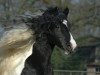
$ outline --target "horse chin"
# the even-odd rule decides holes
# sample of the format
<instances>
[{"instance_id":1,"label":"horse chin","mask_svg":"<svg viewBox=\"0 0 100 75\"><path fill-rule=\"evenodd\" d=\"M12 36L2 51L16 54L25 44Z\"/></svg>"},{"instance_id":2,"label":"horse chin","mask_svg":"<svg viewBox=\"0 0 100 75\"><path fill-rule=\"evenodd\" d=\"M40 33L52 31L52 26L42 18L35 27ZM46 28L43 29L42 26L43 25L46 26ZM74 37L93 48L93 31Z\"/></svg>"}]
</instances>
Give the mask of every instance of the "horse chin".
<instances>
[{"instance_id":1,"label":"horse chin","mask_svg":"<svg viewBox=\"0 0 100 75\"><path fill-rule=\"evenodd\" d=\"M69 53L65 51L65 54L68 55L69 55Z\"/></svg>"},{"instance_id":2,"label":"horse chin","mask_svg":"<svg viewBox=\"0 0 100 75\"><path fill-rule=\"evenodd\" d=\"M67 46L67 48L65 44L64 46L62 45L57 46L62 50L63 50L66 55L67 55L71 54L73 50L72 49L72 48Z\"/></svg>"},{"instance_id":3,"label":"horse chin","mask_svg":"<svg viewBox=\"0 0 100 75\"><path fill-rule=\"evenodd\" d=\"M68 55L72 53L73 52L67 51L65 51L65 54Z\"/></svg>"},{"instance_id":4,"label":"horse chin","mask_svg":"<svg viewBox=\"0 0 100 75\"><path fill-rule=\"evenodd\" d=\"M68 55L76 52L77 50L77 48L73 49L72 47L67 47L65 50L65 54Z\"/></svg>"},{"instance_id":5,"label":"horse chin","mask_svg":"<svg viewBox=\"0 0 100 75\"><path fill-rule=\"evenodd\" d=\"M68 55L74 52L73 48L69 46L68 45L66 49L65 47L65 54Z\"/></svg>"}]
</instances>

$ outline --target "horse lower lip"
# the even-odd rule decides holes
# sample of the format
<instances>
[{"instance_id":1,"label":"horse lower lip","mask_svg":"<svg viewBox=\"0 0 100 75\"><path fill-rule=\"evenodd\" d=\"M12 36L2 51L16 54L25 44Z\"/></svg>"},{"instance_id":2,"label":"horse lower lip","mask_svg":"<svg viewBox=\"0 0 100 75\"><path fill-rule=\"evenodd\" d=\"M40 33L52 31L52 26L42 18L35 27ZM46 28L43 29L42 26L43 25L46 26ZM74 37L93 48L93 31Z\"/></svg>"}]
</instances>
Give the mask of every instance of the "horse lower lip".
<instances>
[{"instance_id":1,"label":"horse lower lip","mask_svg":"<svg viewBox=\"0 0 100 75\"><path fill-rule=\"evenodd\" d=\"M65 51L65 54L68 55L72 53L73 52L67 51Z\"/></svg>"},{"instance_id":2,"label":"horse lower lip","mask_svg":"<svg viewBox=\"0 0 100 75\"><path fill-rule=\"evenodd\" d=\"M71 46L68 46L67 49L66 49L68 54L72 53L73 51Z\"/></svg>"},{"instance_id":3,"label":"horse lower lip","mask_svg":"<svg viewBox=\"0 0 100 75\"><path fill-rule=\"evenodd\" d=\"M65 49L64 47L65 51L65 54L69 55L70 54L74 51L73 50L71 46L69 44Z\"/></svg>"},{"instance_id":4,"label":"horse lower lip","mask_svg":"<svg viewBox=\"0 0 100 75\"><path fill-rule=\"evenodd\" d=\"M69 55L69 53L65 51L65 54L68 55Z\"/></svg>"}]
</instances>

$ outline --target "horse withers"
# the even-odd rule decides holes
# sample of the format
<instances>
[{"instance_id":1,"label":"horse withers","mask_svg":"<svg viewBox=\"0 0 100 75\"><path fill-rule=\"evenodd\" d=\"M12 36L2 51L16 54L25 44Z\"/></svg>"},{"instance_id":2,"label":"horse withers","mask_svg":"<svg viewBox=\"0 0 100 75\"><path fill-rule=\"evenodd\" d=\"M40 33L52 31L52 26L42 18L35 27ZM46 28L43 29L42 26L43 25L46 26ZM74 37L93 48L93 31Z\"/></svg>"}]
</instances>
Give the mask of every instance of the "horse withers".
<instances>
[{"instance_id":1,"label":"horse withers","mask_svg":"<svg viewBox=\"0 0 100 75\"><path fill-rule=\"evenodd\" d=\"M45 11L41 16L37 16L36 18L32 18L29 23L31 23L31 29L35 30L36 38L36 42L33 47L33 54L28 58L26 62L32 66L34 68L35 68L37 75L53 75L53 71L51 63L51 57L53 50L56 45L60 48L65 51L66 54L70 54L70 53L74 52L75 47L77 46L75 40L74 40L72 35L70 31L70 27L69 22L67 19L67 18L69 11L67 7L65 10L60 10L59 8L55 7L54 8L50 8ZM25 69L24 70L25 72Z\"/></svg>"}]
</instances>

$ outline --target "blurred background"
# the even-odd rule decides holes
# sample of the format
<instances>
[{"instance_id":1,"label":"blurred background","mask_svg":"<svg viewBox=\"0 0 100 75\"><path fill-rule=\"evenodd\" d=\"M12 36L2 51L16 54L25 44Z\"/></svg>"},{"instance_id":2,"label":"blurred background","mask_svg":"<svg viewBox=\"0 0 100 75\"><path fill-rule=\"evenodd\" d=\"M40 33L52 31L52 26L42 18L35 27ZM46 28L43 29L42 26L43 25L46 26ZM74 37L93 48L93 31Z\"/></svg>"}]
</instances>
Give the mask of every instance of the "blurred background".
<instances>
[{"instance_id":1,"label":"blurred background","mask_svg":"<svg viewBox=\"0 0 100 75\"><path fill-rule=\"evenodd\" d=\"M66 6L68 7L70 11L69 10L68 20L70 21L71 25L71 31L78 45L78 49L76 53L74 54L69 55L65 55L59 48L55 47L55 49L53 53L51 61L52 61L53 67L56 72L62 72L62 69L63 71L64 72L73 72L75 73L71 75L77 75L79 74L75 74L76 70L79 72L85 72L89 71L93 72L97 72L99 73L95 75L100 75L100 40L100 0L0 0L0 30L2 30L2 26L4 26L9 25L16 16L26 14L28 15L29 13L36 14L36 15L41 13L40 12L45 10L48 8L46 7L54 6L58 6L58 7L63 9L67 7ZM91 74L87 74L89 75L94 75L93 73ZM67 75L65 74L58 74L61 75ZM64 70L68 70L66 71L64 71ZM86 74L82 74L85 75L87 75ZM81 75L80 73L79 75Z\"/></svg>"}]
</instances>

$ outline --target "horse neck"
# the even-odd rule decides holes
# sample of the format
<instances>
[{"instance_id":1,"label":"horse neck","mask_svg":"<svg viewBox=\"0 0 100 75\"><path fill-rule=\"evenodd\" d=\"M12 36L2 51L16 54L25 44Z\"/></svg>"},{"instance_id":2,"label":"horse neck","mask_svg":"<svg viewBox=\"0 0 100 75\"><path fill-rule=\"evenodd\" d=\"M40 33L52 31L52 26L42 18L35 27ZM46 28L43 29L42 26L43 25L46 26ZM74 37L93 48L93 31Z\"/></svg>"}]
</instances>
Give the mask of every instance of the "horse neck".
<instances>
[{"instance_id":1,"label":"horse neck","mask_svg":"<svg viewBox=\"0 0 100 75\"><path fill-rule=\"evenodd\" d=\"M37 40L36 44L42 48L45 49L45 48L42 47L44 46L48 48L46 49L50 49L53 50L53 49L55 45L53 41L52 39L51 41L51 37L47 36L49 35L42 33L44 34L38 35L36 42ZM48 39L48 37L49 37L49 38Z\"/></svg>"},{"instance_id":2,"label":"horse neck","mask_svg":"<svg viewBox=\"0 0 100 75\"><path fill-rule=\"evenodd\" d=\"M55 46L55 43L53 39L55 39L51 36L47 36L48 43L53 51L54 48Z\"/></svg>"}]
</instances>

